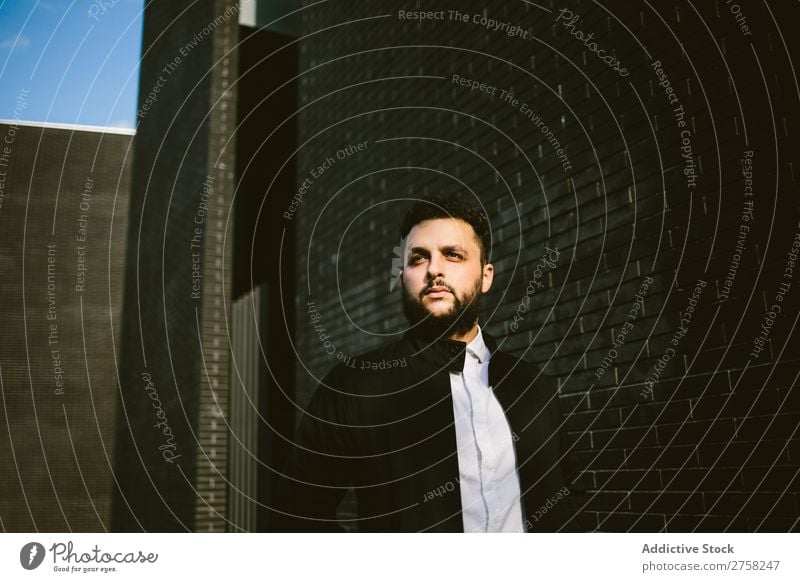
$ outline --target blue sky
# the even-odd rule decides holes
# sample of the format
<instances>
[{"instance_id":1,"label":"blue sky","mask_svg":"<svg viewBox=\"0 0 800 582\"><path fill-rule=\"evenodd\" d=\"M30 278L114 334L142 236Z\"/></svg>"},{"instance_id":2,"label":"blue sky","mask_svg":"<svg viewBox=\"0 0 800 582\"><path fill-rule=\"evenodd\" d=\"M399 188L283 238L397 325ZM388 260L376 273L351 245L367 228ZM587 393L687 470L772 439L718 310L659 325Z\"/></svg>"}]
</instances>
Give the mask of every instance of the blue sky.
<instances>
[{"instance_id":1,"label":"blue sky","mask_svg":"<svg viewBox=\"0 0 800 582\"><path fill-rule=\"evenodd\" d=\"M0 0L0 119L133 128L136 122L139 63L141 47L143 0Z\"/></svg>"}]
</instances>

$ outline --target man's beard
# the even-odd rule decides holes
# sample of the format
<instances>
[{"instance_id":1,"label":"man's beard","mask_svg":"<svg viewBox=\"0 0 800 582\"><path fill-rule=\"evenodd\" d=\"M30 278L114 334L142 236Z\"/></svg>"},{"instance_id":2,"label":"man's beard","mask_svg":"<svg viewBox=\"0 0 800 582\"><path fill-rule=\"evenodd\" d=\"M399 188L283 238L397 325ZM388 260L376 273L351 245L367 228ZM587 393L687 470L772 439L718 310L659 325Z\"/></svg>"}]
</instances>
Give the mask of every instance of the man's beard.
<instances>
[{"instance_id":1,"label":"man's beard","mask_svg":"<svg viewBox=\"0 0 800 582\"><path fill-rule=\"evenodd\" d=\"M401 285L403 311L405 316L412 328L411 333L428 338L439 339L454 335L462 336L471 330L476 323L480 312L480 304L482 279L478 278L472 290L463 299L459 298L452 287L443 282L433 282L427 286L418 297L414 297L405 287ZM422 301L425 291L435 286L442 286L447 288L454 298L453 303L449 310L442 314L434 314L425 307Z\"/></svg>"}]
</instances>

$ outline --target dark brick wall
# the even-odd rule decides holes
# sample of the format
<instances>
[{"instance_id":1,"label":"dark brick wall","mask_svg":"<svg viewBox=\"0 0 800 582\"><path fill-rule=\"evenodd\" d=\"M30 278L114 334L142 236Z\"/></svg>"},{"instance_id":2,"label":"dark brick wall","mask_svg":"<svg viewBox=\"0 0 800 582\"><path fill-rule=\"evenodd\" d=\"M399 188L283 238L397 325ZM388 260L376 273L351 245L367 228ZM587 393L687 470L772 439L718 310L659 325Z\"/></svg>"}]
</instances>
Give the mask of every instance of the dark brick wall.
<instances>
[{"instance_id":1,"label":"dark brick wall","mask_svg":"<svg viewBox=\"0 0 800 582\"><path fill-rule=\"evenodd\" d=\"M2 123L0 127L0 298L0 392L2 399L0 427L0 530L15 532L48 531L108 531L111 527L111 514L117 393L116 356L119 349L127 210L131 175L131 132L85 130Z\"/></svg>"},{"instance_id":2,"label":"dark brick wall","mask_svg":"<svg viewBox=\"0 0 800 582\"><path fill-rule=\"evenodd\" d=\"M445 10L443 21L402 22L395 2L306 3L301 18L297 187L309 178L301 203L282 223L297 226L296 348L298 401L302 405L339 354L352 355L390 339L405 329L397 293L388 290L398 220L413 197L440 189L469 189L488 209L494 232L491 259L498 273L486 303L483 326L505 339L505 349L534 362L559 381L565 419L588 493L583 510L590 528L609 531L796 530L800 507L797 372L798 271L785 271L791 244L800 231L796 179L798 85L789 60L798 57L797 42L787 25L799 17L796 6L783 3L558 3L438 2L424 10ZM490 30L471 19L477 14L524 29L524 38ZM335 354L328 355L305 310L313 300ZM453 83L453 74L498 88L493 94ZM337 159L337 149L367 141L366 150ZM592 51L602 49L620 61L616 72ZM752 191L746 191L743 159L752 160ZM541 261L548 247L559 251L552 267ZM754 351L764 323L770 330L759 354ZM447 9L467 14L468 22L451 19ZM746 18L747 31L738 25L732 7ZM529 309L520 307L532 280ZM502 100L502 90L512 92L517 104ZM778 300L781 282L790 285Z\"/></svg>"},{"instance_id":3,"label":"dark brick wall","mask_svg":"<svg viewBox=\"0 0 800 582\"><path fill-rule=\"evenodd\" d=\"M235 126L236 41L238 34L238 8L233 0L206 0L189 4L150 2L145 11L137 131L128 238L123 343L120 364L122 399L118 414L117 472L119 480L114 509L114 529L160 531L224 531L225 521L229 355L225 321L230 299L230 247L226 247L234 170L234 148L230 139Z\"/></svg>"}]
</instances>

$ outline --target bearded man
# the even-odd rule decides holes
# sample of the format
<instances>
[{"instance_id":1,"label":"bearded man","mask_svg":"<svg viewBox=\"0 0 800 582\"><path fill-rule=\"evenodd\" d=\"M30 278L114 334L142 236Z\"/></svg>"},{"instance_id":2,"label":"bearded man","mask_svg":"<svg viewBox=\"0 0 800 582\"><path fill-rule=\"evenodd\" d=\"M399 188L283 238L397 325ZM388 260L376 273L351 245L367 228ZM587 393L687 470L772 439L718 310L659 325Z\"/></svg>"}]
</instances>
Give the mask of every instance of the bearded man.
<instances>
[{"instance_id":1,"label":"bearded man","mask_svg":"<svg viewBox=\"0 0 800 582\"><path fill-rule=\"evenodd\" d=\"M515 532L580 530L576 498L557 391L554 382L529 363L497 349L498 342L479 323L481 297L491 289L495 268L488 260L491 238L489 221L480 206L460 195L439 195L415 202L400 226L403 260L400 275L403 309L410 326L402 339L335 366L321 382L299 424L295 446L279 481L272 511L273 529L297 531L342 531L335 511L345 492L353 487L358 503L358 531L402 532Z\"/></svg>"}]
</instances>

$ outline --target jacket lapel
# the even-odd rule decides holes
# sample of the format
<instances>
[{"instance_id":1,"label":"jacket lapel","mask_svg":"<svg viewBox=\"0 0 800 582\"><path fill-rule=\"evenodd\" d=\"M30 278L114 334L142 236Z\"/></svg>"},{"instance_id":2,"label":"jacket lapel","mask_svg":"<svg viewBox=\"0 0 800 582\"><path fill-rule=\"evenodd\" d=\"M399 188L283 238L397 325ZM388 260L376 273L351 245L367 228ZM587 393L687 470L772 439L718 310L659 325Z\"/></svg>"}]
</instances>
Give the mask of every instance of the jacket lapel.
<instances>
[{"instance_id":1,"label":"jacket lapel","mask_svg":"<svg viewBox=\"0 0 800 582\"><path fill-rule=\"evenodd\" d=\"M447 343L435 346L440 352L434 355L429 351L411 351L409 364L403 371L402 385L393 387L395 394L388 403L391 422L389 429L389 444L393 453L389 455L392 477L396 481L397 505L405 509L399 513L400 531L428 531L451 532L463 531L457 452L449 371L450 366L457 365L459 354L450 352L451 344ZM463 346L460 357L463 366Z\"/></svg>"}]
</instances>

